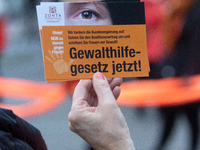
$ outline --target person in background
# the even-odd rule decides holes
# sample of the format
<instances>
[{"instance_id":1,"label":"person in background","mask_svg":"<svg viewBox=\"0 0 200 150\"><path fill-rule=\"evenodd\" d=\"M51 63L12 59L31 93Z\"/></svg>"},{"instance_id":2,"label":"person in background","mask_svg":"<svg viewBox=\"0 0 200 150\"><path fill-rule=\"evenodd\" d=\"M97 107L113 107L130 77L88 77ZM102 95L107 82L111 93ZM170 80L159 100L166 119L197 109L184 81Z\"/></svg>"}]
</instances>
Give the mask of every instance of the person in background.
<instances>
[{"instance_id":1,"label":"person in background","mask_svg":"<svg viewBox=\"0 0 200 150\"><path fill-rule=\"evenodd\" d=\"M169 12L165 21L165 25L163 28L163 30L165 49L168 56L163 62L162 67L160 71L161 76L168 77L181 77L183 80L182 86L186 89L191 85L190 81L190 77L200 74L200 12L200 0L188 0L184 1L178 0L168 0L166 4L167 4ZM199 133L199 123L198 119L199 107L199 100L196 100L196 102L189 103L182 105L173 106L165 107L161 107L160 110L164 123L163 133L160 142L155 150L160 150L164 148L167 141L170 137L177 118L180 114L185 114L189 122L189 126L191 130L191 137L190 146L189 148L192 150L196 150L198 145ZM165 74L161 73L165 70Z\"/></svg>"},{"instance_id":2,"label":"person in background","mask_svg":"<svg viewBox=\"0 0 200 150\"><path fill-rule=\"evenodd\" d=\"M1 68L2 62L1 64L2 56L3 55L7 42L7 36L6 29L8 20L7 22L7 16L3 14L0 13L0 76L2 75L1 70L2 66ZM0 98L0 102L2 102L1 96Z\"/></svg>"}]
</instances>

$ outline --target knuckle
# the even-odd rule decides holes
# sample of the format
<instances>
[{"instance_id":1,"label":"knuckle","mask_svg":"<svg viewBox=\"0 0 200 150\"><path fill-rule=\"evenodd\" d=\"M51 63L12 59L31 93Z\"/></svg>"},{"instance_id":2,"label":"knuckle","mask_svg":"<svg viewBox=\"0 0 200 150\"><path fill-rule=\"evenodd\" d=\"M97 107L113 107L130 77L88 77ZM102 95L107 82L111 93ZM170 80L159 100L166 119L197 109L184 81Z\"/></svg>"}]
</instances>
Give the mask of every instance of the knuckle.
<instances>
[{"instance_id":1,"label":"knuckle","mask_svg":"<svg viewBox=\"0 0 200 150\"><path fill-rule=\"evenodd\" d=\"M77 117L74 116L73 113L70 112L68 116L69 124L69 128L71 131L76 133L77 132L78 122Z\"/></svg>"},{"instance_id":2,"label":"knuckle","mask_svg":"<svg viewBox=\"0 0 200 150\"><path fill-rule=\"evenodd\" d=\"M75 121L77 120L75 116L75 114L74 116L72 112L70 112L68 116L68 118L69 122L73 124L77 122Z\"/></svg>"},{"instance_id":3,"label":"knuckle","mask_svg":"<svg viewBox=\"0 0 200 150\"><path fill-rule=\"evenodd\" d=\"M69 124L69 128L73 133L75 131L73 126L70 122Z\"/></svg>"}]
</instances>

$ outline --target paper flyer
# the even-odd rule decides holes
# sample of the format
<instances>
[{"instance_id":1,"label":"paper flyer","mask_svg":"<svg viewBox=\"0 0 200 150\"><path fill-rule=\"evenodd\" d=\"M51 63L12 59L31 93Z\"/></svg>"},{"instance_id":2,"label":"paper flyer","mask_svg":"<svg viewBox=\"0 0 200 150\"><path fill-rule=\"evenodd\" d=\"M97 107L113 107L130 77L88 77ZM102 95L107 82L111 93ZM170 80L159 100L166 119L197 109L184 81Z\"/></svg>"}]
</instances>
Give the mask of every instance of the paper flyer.
<instances>
[{"instance_id":1,"label":"paper flyer","mask_svg":"<svg viewBox=\"0 0 200 150\"><path fill-rule=\"evenodd\" d=\"M92 78L95 72L102 72L107 78L124 77L145 77L149 76L149 72L150 70L147 52L146 31L144 8L144 3L139 1L83 1L78 0L71 2L41 2L41 4L36 7L42 47L45 73L45 78L48 83L74 80Z\"/></svg>"}]
</instances>

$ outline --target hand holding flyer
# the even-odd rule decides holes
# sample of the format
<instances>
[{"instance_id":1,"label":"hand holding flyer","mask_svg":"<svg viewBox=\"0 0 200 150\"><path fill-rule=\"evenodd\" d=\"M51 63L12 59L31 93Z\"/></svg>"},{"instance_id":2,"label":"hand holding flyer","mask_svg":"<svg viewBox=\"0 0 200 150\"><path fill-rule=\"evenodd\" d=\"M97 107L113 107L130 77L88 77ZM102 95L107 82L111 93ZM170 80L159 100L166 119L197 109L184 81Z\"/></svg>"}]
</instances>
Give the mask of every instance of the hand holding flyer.
<instances>
[{"instance_id":1,"label":"hand holding flyer","mask_svg":"<svg viewBox=\"0 0 200 150\"><path fill-rule=\"evenodd\" d=\"M148 76L150 70L147 53L146 38L146 30L144 10L144 2L126 1L91 1L85 2L77 1L75 2L44 2L37 6L37 13L44 59L45 75L46 82L55 82L91 78L95 72L102 72L107 78L124 77L137 77Z\"/></svg>"}]
</instances>

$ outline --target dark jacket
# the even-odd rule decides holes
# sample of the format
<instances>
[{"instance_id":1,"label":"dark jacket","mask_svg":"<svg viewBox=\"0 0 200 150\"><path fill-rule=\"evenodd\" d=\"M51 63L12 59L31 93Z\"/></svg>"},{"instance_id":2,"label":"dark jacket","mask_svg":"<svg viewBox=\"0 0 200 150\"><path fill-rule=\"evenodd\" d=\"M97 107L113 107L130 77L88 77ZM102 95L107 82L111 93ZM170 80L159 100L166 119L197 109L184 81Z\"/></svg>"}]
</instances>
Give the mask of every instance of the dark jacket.
<instances>
[{"instance_id":1,"label":"dark jacket","mask_svg":"<svg viewBox=\"0 0 200 150\"><path fill-rule=\"evenodd\" d=\"M0 150L47 150L47 148L43 138L40 132L40 131L30 124L16 115L10 110L0 108Z\"/></svg>"}]
</instances>

